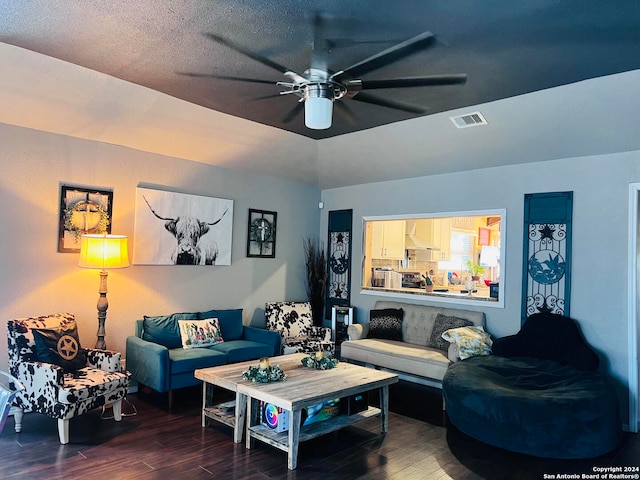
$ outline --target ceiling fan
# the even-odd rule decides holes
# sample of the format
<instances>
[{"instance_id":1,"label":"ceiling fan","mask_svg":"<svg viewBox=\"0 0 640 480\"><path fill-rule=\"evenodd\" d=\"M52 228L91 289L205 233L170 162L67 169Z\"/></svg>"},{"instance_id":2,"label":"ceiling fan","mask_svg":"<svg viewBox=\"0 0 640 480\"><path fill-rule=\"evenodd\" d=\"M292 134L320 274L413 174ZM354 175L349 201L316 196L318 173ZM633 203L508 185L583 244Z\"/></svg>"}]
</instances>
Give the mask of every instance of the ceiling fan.
<instances>
[{"instance_id":1,"label":"ceiling fan","mask_svg":"<svg viewBox=\"0 0 640 480\"><path fill-rule=\"evenodd\" d=\"M435 36L430 32L424 32L356 63L342 70L332 71L328 68L328 58L331 48L351 45L359 42L348 40L332 40L324 38L322 33L324 22L322 15L316 14L313 21L314 31L313 47L310 67L301 74L274 61L215 34L204 34L211 40L225 46L283 74L288 80L275 82L267 80L243 77L188 73L191 76L205 76L246 82L277 85L286 88L275 96L292 94L299 97L298 103L283 121L291 121L304 106L306 127L313 129L326 129L331 126L334 101L348 99L418 114L424 113L425 109L390 99L373 96L363 92L365 90L465 84L467 74L451 74L408 77L379 80L364 80L360 76L390 64L418 51L434 46L436 42ZM347 115L351 115L345 104L337 103Z\"/></svg>"}]
</instances>

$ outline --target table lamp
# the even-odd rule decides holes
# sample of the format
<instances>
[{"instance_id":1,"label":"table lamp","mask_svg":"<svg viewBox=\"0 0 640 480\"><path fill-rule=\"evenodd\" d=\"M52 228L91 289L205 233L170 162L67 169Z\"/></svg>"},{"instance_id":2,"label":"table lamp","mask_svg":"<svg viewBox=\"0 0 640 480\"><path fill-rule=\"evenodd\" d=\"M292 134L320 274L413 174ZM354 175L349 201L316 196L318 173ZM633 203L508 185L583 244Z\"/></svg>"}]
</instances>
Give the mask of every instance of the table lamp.
<instances>
[{"instance_id":1,"label":"table lamp","mask_svg":"<svg viewBox=\"0 0 640 480\"><path fill-rule=\"evenodd\" d=\"M108 307L107 292L107 283L108 269L121 268L127 268L129 265L127 236L117 235L84 234L81 238L80 258L78 263L78 267L87 268L100 269L100 282L99 297L97 305L98 315L98 327L96 349L106 349L105 336L105 330L106 312Z\"/></svg>"}]
</instances>

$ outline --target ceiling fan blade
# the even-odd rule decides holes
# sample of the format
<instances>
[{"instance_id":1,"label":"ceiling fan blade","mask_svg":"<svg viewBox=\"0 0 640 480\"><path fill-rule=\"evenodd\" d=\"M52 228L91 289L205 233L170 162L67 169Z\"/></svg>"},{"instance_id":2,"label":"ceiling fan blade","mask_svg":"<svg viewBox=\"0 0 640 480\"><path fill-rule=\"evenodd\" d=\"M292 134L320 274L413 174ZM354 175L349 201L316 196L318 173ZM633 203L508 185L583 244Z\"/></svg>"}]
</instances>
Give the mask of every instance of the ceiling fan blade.
<instances>
[{"instance_id":1,"label":"ceiling fan blade","mask_svg":"<svg viewBox=\"0 0 640 480\"><path fill-rule=\"evenodd\" d=\"M346 77L357 78L364 74L387 65L420 50L431 46L435 44L435 36L430 32L424 32L416 36L370 57L332 75L331 78L337 80L342 77Z\"/></svg>"},{"instance_id":2,"label":"ceiling fan blade","mask_svg":"<svg viewBox=\"0 0 640 480\"><path fill-rule=\"evenodd\" d=\"M380 106L386 107L411 113L421 114L426 113L426 109L412 105L407 104L387 99L380 98L363 93L359 93L350 98L353 100Z\"/></svg>"},{"instance_id":3,"label":"ceiling fan blade","mask_svg":"<svg viewBox=\"0 0 640 480\"><path fill-rule=\"evenodd\" d=\"M357 80L347 82L347 88L354 84L356 91L358 88L365 90L391 88L422 87L420 86L441 86L462 84L466 83L467 78L467 74L454 74L448 75L436 75L398 78L382 80ZM356 85L359 81L359 87Z\"/></svg>"},{"instance_id":4,"label":"ceiling fan blade","mask_svg":"<svg viewBox=\"0 0 640 480\"><path fill-rule=\"evenodd\" d=\"M334 105L337 112L338 110L342 116L346 119L349 124L354 125L357 123L356 118L352 111L347 105L346 103L340 100L336 100L338 101L334 101Z\"/></svg>"},{"instance_id":5,"label":"ceiling fan blade","mask_svg":"<svg viewBox=\"0 0 640 480\"><path fill-rule=\"evenodd\" d=\"M181 72L177 72L178 74L183 75L194 77L214 78L218 79L238 81L263 84L276 85L277 81L264 80L246 77L242 77L221 75L211 74L197 73Z\"/></svg>"},{"instance_id":6,"label":"ceiling fan blade","mask_svg":"<svg viewBox=\"0 0 640 480\"><path fill-rule=\"evenodd\" d=\"M282 97L281 93L277 93L273 94L260 96L252 97L251 100L263 100L275 98L280 98Z\"/></svg>"},{"instance_id":7,"label":"ceiling fan blade","mask_svg":"<svg viewBox=\"0 0 640 480\"><path fill-rule=\"evenodd\" d=\"M207 37L215 42L225 46L234 50L266 66L278 71L283 74L287 72L292 70L268 58L258 54L224 38L214 34L208 33L204 33Z\"/></svg>"},{"instance_id":8,"label":"ceiling fan blade","mask_svg":"<svg viewBox=\"0 0 640 480\"><path fill-rule=\"evenodd\" d=\"M313 40L311 62L311 68L327 71L327 66L329 45L324 35L324 28L325 20L320 13L315 13L312 23L313 35Z\"/></svg>"},{"instance_id":9,"label":"ceiling fan blade","mask_svg":"<svg viewBox=\"0 0 640 480\"><path fill-rule=\"evenodd\" d=\"M303 110L304 106L304 102L298 102L294 107L283 119L283 123L288 123L295 119L300 113Z\"/></svg>"},{"instance_id":10,"label":"ceiling fan blade","mask_svg":"<svg viewBox=\"0 0 640 480\"><path fill-rule=\"evenodd\" d=\"M393 42L389 40L378 40L362 41L346 38L332 38L326 40L327 44L329 50L336 48L349 48L355 46L366 44L388 44Z\"/></svg>"}]
</instances>

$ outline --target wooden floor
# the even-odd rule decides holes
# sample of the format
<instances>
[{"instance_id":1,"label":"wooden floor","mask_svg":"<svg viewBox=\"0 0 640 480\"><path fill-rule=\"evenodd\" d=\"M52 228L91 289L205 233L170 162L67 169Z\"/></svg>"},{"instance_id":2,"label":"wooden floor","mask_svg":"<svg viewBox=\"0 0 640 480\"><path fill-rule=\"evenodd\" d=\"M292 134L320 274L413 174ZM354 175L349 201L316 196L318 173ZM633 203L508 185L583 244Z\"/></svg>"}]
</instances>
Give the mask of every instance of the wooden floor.
<instances>
[{"instance_id":1,"label":"wooden floor","mask_svg":"<svg viewBox=\"0 0 640 480\"><path fill-rule=\"evenodd\" d=\"M588 460L570 461L543 459L512 453L482 444L464 435L448 424L441 408L439 390L402 382L391 387L389 433L381 435L378 418L367 420L355 426L301 444L298 467L295 471L288 471L286 453L258 442L253 450L246 450L243 444L233 444L231 428L221 425L201 428L199 388L175 392L173 411L169 411L160 398L134 394L128 396L123 410L127 414L137 410L137 415L125 417L121 423L101 418L102 411L95 411L70 421L71 444L59 445L55 420L36 414L25 415L22 434L14 434L13 417L9 418L0 437L0 479L100 479L109 480L132 479L244 479L251 480L274 479L456 479L537 480L560 474L592 474L594 467L640 465L640 440L637 434L625 434L620 449L601 457Z\"/></svg>"}]
</instances>

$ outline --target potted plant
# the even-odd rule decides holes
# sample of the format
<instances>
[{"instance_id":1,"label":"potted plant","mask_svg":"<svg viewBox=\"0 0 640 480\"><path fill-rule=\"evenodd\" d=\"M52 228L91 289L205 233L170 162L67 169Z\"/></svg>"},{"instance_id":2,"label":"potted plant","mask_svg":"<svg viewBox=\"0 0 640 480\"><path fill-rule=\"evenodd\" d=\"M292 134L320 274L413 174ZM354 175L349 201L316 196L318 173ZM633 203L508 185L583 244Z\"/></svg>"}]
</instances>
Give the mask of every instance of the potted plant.
<instances>
[{"instance_id":1,"label":"potted plant","mask_svg":"<svg viewBox=\"0 0 640 480\"><path fill-rule=\"evenodd\" d=\"M433 292L434 288L433 280L430 277L428 273L425 274L427 275L422 275L423 279L424 277L425 284L425 288L426 292Z\"/></svg>"},{"instance_id":2,"label":"potted plant","mask_svg":"<svg viewBox=\"0 0 640 480\"><path fill-rule=\"evenodd\" d=\"M317 326L322 326L323 322L323 311L324 307L326 283L328 278L327 263L323 245L318 246L316 240L309 237L304 237L303 243L305 258L306 280L306 288L312 312L313 323Z\"/></svg>"},{"instance_id":3,"label":"potted plant","mask_svg":"<svg viewBox=\"0 0 640 480\"><path fill-rule=\"evenodd\" d=\"M473 281L477 281L480 279L480 275L485 273L485 269L481 265L477 264L470 260L466 260L466 267Z\"/></svg>"}]
</instances>

